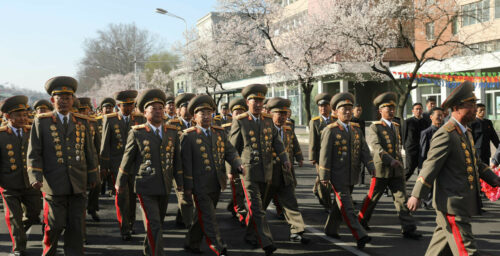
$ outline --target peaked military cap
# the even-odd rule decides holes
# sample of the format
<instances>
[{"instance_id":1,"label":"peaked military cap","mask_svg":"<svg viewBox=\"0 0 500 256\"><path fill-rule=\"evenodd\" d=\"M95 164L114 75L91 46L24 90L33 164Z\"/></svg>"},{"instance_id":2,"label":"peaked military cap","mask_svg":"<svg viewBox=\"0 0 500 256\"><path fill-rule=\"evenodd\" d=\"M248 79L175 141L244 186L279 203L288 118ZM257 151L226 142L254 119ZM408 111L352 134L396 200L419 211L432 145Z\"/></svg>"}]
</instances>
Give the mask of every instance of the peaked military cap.
<instances>
[{"instance_id":1,"label":"peaked military cap","mask_svg":"<svg viewBox=\"0 0 500 256\"><path fill-rule=\"evenodd\" d=\"M396 93L392 92L387 92L379 95L374 99L373 103L377 108L381 108L389 106L396 106L396 101L397 97Z\"/></svg>"},{"instance_id":2,"label":"peaked military cap","mask_svg":"<svg viewBox=\"0 0 500 256\"><path fill-rule=\"evenodd\" d=\"M78 84L77 80L71 77L67 76L59 76L49 79L45 84L45 88L47 92L49 95L66 94L73 94L77 91Z\"/></svg>"},{"instance_id":3,"label":"peaked military cap","mask_svg":"<svg viewBox=\"0 0 500 256\"><path fill-rule=\"evenodd\" d=\"M340 107L345 105L349 105L353 106L354 104L354 95L348 92L341 92L343 93L338 93L333 96L330 102L331 107L335 110Z\"/></svg>"},{"instance_id":4,"label":"peaked military cap","mask_svg":"<svg viewBox=\"0 0 500 256\"><path fill-rule=\"evenodd\" d=\"M465 81L452 91L441 105L443 109L447 109L465 102L472 101L477 101L477 99L474 93L474 88L473 84L469 81Z\"/></svg>"},{"instance_id":5,"label":"peaked military cap","mask_svg":"<svg viewBox=\"0 0 500 256\"><path fill-rule=\"evenodd\" d=\"M166 95L166 104L174 103L175 105L175 98L173 94L169 93L167 94Z\"/></svg>"},{"instance_id":6,"label":"peaked military cap","mask_svg":"<svg viewBox=\"0 0 500 256\"><path fill-rule=\"evenodd\" d=\"M250 84L252 85L248 85L242 89L241 93L244 98L248 100L251 99L255 98L260 99L265 99L266 93L267 93L267 89L266 85L260 84Z\"/></svg>"},{"instance_id":7,"label":"peaked military cap","mask_svg":"<svg viewBox=\"0 0 500 256\"><path fill-rule=\"evenodd\" d=\"M277 97L270 99L267 104L267 108L270 109L271 112L288 112L289 108L290 108L291 102L290 100L278 97Z\"/></svg>"},{"instance_id":8,"label":"peaked military cap","mask_svg":"<svg viewBox=\"0 0 500 256\"><path fill-rule=\"evenodd\" d=\"M216 105L214 101L211 96L204 94L206 95L198 95L191 99L188 105L188 110L191 115L194 115L197 111L205 109L209 109L213 111L215 111L216 107Z\"/></svg>"},{"instance_id":9,"label":"peaked military cap","mask_svg":"<svg viewBox=\"0 0 500 256\"><path fill-rule=\"evenodd\" d=\"M226 102L221 104L221 109L228 109L228 103Z\"/></svg>"},{"instance_id":10,"label":"peaked military cap","mask_svg":"<svg viewBox=\"0 0 500 256\"><path fill-rule=\"evenodd\" d=\"M120 104L134 103L138 93L136 90L126 90L118 92L116 92L114 97L116 101Z\"/></svg>"},{"instance_id":11,"label":"peaked military cap","mask_svg":"<svg viewBox=\"0 0 500 256\"><path fill-rule=\"evenodd\" d=\"M245 111L249 110L248 109L248 107L244 98L236 98L232 100L231 100L229 104L229 108L231 112L238 109Z\"/></svg>"},{"instance_id":12,"label":"peaked military cap","mask_svg":"<svg viewBox=\"0 0 500 256\"><path fill-rule=\"evenodd\" d=\"M152 104L153 103L160 103L164 105L165 105L166 100L166 96L164 92L162 90L158 89L149 89L144 91L143 91L139 97L138 98L137 103L138 107L141 112L144 112L144 109L148 107L148 105Z\"/></svg>"},{"instance_id":13,"label":"peaked military cap","mask_svg":"<svg viewBox=\"0 0 500 256\"><path fill-rule=\"evenodd\" d=\"M23 95L17 95L8 98L4 100L1 106L1 110L3 113L7 113L7 114L15 111L26 110L29 108L28 104L28 97Z\"/></svg>"},{"instance_id":14,"label":"peaked military cap","mask_svg":"<svg viewBox=\"0 0 500 256\"><path fill-rule=\"evenodd\" d=\"M74 99L71 112L75 112L74 113L78 112L78 110L80 107L80 102L78 98L74 98Z\"/></svg>"},{"instance_id":15,"label":"peaked military cap","mask_svg":"<svg viewBox=\"0 0 500 256\"><path fill-rule=\"evenodd\" d=\"M36 101L33 105L34 110L46 108L50 110L53 110L53 106L49 101L45 99L43 99Z\"/></svg>"},{"instance_id":16,"label":"peaked military cap","mask_svg":"<svg viewBox=\"0 0 500 256\"><path fill-rule=\"evenodd\" d=\"M176 108L181 108L179 107L187 106L190 100L195 97L195 94L191 93L185 93L178 95L175 99L175 104Z\"/></svg>"},{"instance_id":17,"label":"peaked military cap","mask_svg":"<svg viewBox=\"0 0 500 256\"><path fill-rule=\"evenodd\" d=\"M115 107L116 103L116 102L113 98L107 97L103 99L102 99L99 105L102 108L108 106Z\"/></svg>"},{"instance_id":18,"label":"peaked military cap","mask_svg":"<svg viewBox=\"0 0 500 256\"><path fill-rule=\"evenodd\" d=\"M78 99L80 104L79 109L87 108L92 109L92 106L91 99L87 97L81 97L79 98Z\"/></svg>"},{"instance_id":19,"label":"peaked military cap","mask_svg":"<svg viewBox=\"0 0 500 256\"><path fill-rule=\"evenodd\" d=\"M314 100L318 106L319 105L329 104L332 97L330 94L326 93L321 93L317 95L316 95L314 99Z\"/></svg>"}]
</instances>

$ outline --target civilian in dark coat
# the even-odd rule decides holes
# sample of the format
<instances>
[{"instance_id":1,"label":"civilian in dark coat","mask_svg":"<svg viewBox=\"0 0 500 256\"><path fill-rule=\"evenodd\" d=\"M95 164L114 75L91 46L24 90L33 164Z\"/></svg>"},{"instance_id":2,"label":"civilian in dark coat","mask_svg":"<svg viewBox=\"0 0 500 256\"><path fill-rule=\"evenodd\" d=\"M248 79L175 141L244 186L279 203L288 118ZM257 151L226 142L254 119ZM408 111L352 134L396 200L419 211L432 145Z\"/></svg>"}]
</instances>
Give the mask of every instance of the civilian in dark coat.
<instances>
[{"instance_id":1,"label":"civilian in dark coat","mask_svg":"<svg viewBox=\"0 0 500 256\"><path fill-rule=\"evenodd\" d=\"M406 154L406 180L408 180L413 174L415 170L418 166L418 158L420 149L419 142L420 138L420 134L426 127L426 121L422 117L423 107L421 103L414 103L412 110L413 116L405 120L403 128L403 141Z\"/></svg>"},{"instance_id":2,"label":"civilian in dark coat","mask_svg":"<svg viewBox=\"0 0 500 256\"><path fill-rule=\"evenodd\" d=\"M477 109L476 120L470 124L474 141L474 147L477 149L481 159L483 162L489 165L491 153L490 146L491 141L495 147L498 147L500 141L491 121L491 120L484 118L486 113L485 104L477 104Z\"/></svg>"},{"instance_id":3,"label":"civilian in dark coat","mask_svg":"<svg viewBox=\"0 0 500 256\"><path fill-rule=\"evenodd\" d=\"M364 137L365 135L365 120L361 119L362 109L361 105L360 104L356 104L353 110L353 116L351 122L358 123L362 133Z\"/></svg>"},{"instance_id":4,"label":"civilian in dark coat","mask_svg":"<svg viewBox=\"0 0 500 256\"><path fill-rule=\"evenodd\" d=\"M431 118L430 120L431 111L435 106L436 108L436 98L432 96L430 97L428 97L426 101L426 107L427 111L423 113L423 118L426 122L426 126L425 128L429 127L432 123Z\"/></svg>"}]
</instances>

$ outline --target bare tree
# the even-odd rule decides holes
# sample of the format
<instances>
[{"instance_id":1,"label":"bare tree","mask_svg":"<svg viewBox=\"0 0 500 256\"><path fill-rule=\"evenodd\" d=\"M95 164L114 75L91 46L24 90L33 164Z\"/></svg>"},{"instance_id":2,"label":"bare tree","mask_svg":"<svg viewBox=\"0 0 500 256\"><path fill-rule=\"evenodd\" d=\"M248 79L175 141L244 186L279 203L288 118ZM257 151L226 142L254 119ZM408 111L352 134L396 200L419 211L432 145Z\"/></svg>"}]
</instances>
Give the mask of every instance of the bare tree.
<instances>
[{"instance_id":1,"label":"bare tree","mask_svg":"<svg viewBox=\"0 0 500 256\"><path fill-rule=\"evenodd\" d=\"M140 29L133 23L131 24L110 24L105 30L98 30L96 38L89 38L84 41L84 49L85 55L79 64L78 77L81 82L81 91L89 90L93 85L98 84L99 79L110 74L120 74L124 75L134 71L134 61L138 60L137 64L141 70L144 65L143 61L148 59L153 53L159 49L160 44L156 36L152 34L147 30Z\"/></svg>"}]
</instances>

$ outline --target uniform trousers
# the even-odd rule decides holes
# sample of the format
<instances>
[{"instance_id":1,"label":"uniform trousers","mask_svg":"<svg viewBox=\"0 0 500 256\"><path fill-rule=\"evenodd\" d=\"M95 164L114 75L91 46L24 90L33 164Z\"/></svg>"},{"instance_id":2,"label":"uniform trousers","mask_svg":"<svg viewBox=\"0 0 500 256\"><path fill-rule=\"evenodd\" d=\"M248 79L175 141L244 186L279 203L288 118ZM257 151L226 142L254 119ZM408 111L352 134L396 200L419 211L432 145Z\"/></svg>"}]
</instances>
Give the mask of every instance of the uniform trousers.
<instances>
[{"instance_id":1,"label":"uniform trousers","mask_svg":"<svg viewBox=\"0 0 500 256\"><path fill-rule=\"evenodd\" d=\"M144 247L143 254L149 256L161 256L165 255L163 243L163 232L162 228L167 209L168 201L168 196L164 195L145 195L137 194L141 206L143 221L146 232L146 236L144 240Z\"/></svg>"},{"instance_id":2,"label":"uniform trousers","mask_svg":"<svg viewBox=\"0 0 500 256\"><path fill-rule=\"evenodd\" d=\"M134 192L134 181L132 177L128 178L127 186L124 187L122 192L116 191L115 198L115 203L117 218L120 226L121 234L124 235L130 234L132 232L133 226L136 220L136 195ZM116 173L114 173L113 179L115 184L116 180Z\"/></svg>"},{"instance_id":3,"label":"uniform trousers","mask_svg":"<svg viewBox=\"0 0 500 256\"><path fill-rule=\"evenodd\" d=\"M184 224L188 229L192 224L192 222L194 214L194 208L193 201L192 197L189 197L185 196L184 191L179 191L177 190L177 186L174 179L174 189L176 194L178 205L178 210L177 214L176 221L184 223Z\"/></svg>"},{"instance_id":4,"label":"uniform trousers","mask_svg":"<svg viewBox=\"0 0 500 256\"><path fill-rule=\"evenodd\" d=\"M472 231L470 222L471 218L467 216L450 215L440 211L436 211L436 220L437 226L434 232L431 240L426 252L425 256L443 255L464 256L473 255L477 252L476 243Z\"/></svg>"},{"instance_id":5,"label":"uniform trousers","mask_svg":"<svg viewBox=\"0 0 500 256\"><path fill-rule=\"evenodd\" d=\"M263 203L262 201L266 188L266 182L257 182L246 180L242 177L241 179L248 207L248 214L246 219L247 225L245 239L247 240L254 241L256 238L259 245L263 248L269 246L273 244L273 240L272 236L267 220L266 216L266 212L263 207Z\"/></svg>"}]
</instances>

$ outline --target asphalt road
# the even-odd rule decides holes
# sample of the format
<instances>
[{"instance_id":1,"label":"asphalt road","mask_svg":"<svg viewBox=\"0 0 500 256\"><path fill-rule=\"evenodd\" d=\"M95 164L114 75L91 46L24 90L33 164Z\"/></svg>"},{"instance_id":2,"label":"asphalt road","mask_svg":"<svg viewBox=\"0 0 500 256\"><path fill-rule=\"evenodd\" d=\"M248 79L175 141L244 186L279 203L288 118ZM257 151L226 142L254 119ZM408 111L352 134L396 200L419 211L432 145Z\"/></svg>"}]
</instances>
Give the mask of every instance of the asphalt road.
<instances>
[{"instance_id":1,"label":"asphalt road","mask_svg":"<svg viewBox=\"0 0 500 256\"><path fill-rule=\"evenodd\" d=\"M312 166L307 164L301 168L296 167L298 182L296 191L300 208L307 226L306 235L312 239L312 243L308 245L295 244L288 242L289 230L286 222L277 218L274 208L268 209L268 218L277 248L276 255L390 255L419 256L424 254L435 226L435 214L433 210L421 209L414 214L419 223L418 229L425 236L419 242L402 238L398 219L391 198L383 196L379 203L373 216L370 225L372 229L369 233L374 239L363 251L357 250L355 241L347 227L342 225L340 233L342 239L336 240L325 236L322 231L327 215L319 205L311 190L315 176L315 172ZM115 213L113 197L101 196L100 222L94 222L87 216L88 244L85 249L86 255L134 256L142 255L142 242L145 234L139 207L137 212L138 220L134 226L137 232L129 243L121 240ZM487 212L482 215L473 219L473 231L476 235L478 246L482 251L490 255L500 255L500 204L484 200L484 208ZM229 199L230 193L227 189L222 194L218 207L217 215L223 238L228 245L228 252L232 255L263 255L263 251L259 249L253 249L243 241L244 231L225 209ZM168 214L164 228L164 247L167 255L192 255L183 251L183 247L186 230L176 228L174 223L176 210L176 199L172 193L169 200ZM29 231L29 238L27 255L41 255L41 244L42 238L40 225L35 225ZM7 255L11 247L10 237L7 230L2 209L0 224L0 255ZM368 189L368 185L360 185L355 187L353 197L359 209L362 200ZM204 243L201 247L205 255L214 255ZM412 189L415 177L408 184L408 192ZM62 240L59 244L60 255L63 255ZM302 145L304 153L308 145Z\"/></svg>"}]
</instances>

